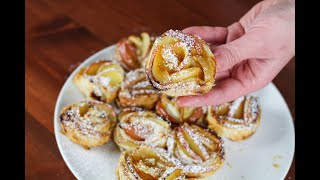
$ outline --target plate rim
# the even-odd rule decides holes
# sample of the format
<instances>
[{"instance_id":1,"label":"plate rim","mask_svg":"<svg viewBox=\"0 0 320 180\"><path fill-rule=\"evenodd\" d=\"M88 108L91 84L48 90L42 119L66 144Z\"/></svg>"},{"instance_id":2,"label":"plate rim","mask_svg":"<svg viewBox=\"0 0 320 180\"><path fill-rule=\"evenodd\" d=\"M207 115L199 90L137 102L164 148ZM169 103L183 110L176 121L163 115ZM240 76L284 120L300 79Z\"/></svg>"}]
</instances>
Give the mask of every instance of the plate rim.
<instances>
[{"instance_id":1,"label":"plate rim","mask_svg":"<svg viewBox=\"0 0 320 180\"><path fill-rule=\"evenodd\" d=\"M65 156L66 156L64 152L60 149L62 149L60 144L61 144L60 140L58 137L58 133L56 132L60 132L58 129L58 123L56 123L57 115L60 114L58 107L61 101L63 93L61 92L64 92L68 82L72 80L70 77L74 77L75 74L92 59L93 59L102 54L106 51L115 47L116 46L114 43L113 45L106 47L100 50L87 58L75 69L73 71L68 77L67 79L60 90L59 94L57 98L55 106L53 124L54 122L54 132L57 145L60 153L64 161L67 165L67 166L76 178L77 179L81 179L77 171L75 171L73 167L69 161Z\"/></svg>"}]
</instances>

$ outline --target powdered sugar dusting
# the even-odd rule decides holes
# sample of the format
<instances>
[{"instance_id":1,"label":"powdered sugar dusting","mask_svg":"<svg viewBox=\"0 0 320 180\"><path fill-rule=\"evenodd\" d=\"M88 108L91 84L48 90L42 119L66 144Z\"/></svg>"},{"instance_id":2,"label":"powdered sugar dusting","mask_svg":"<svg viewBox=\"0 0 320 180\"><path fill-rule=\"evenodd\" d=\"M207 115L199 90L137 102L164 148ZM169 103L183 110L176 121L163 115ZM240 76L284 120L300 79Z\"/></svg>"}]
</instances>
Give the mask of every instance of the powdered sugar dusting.
<instances>
[{"instance_id":1,"label":"powdered sugar dusting","mask_svg":"<svg viewBox=\"0 0 320 180\"><path fill-rule=\"evenodd\" d=\"M198 163L202 162L202 159L190 148L189 144L186 140L181 131L178 131L177 134L176 134L180 143L184 148L187 152L187 153L193 157L193 163L199 164Z\"/></svg>"},{"instance_id":2,"label":"powdered sugar dusting","mask_svg":"<svg viewBox=\"0 0 320 180\"><path fill-rule=\"evenodd\" d=\"M180 40L181 45L187 47L189 49L193 48L200 49L202 48L200 48L198 43L196 43L196 36L186 35L188 34L182 33L184 32L177 30L173 30L171 29L163 34L166 36L169 36L174 37Z\"/></svg>"},{"instance_id":3,"label":"powdered sugar dusting","mask_svg":"<svg viewBox=\"0 0 320 180\"><path fill-rule=\"evenodd\" d=\"M157 57L156 53L160 53L162 57L161 62L162 62L166 72L163 79L169 80L169 82L159 82L160 80L151 75L150 81L151 81L153 86L162 91L166 94L174 96L199 95L205 93L202 91L207 91L207 87L214 83L206 82L198 77L190 78L186 81L184 76L192 76L186 74L191 72L189 71L185 71L184 73L180 70L185 70L191 67L197 67L201 69L204 73L205 81L210 81L211 75L209 79L206 67L202 67L203 63L199 61L206 61L207 55L204 46L208 46L202 39L195 35L186 34L181 31L171 29L156 39L152 49L150 64L148 68L152 67L151 63L153 63L152 59ZM180 73L173 74L177 72Z\"/></svg>"},{"instance_id":4,"label":"powdered sugar dusting","mask_svg":"<svg viewBox=\"0 0 320 180\"><path fill-rule=\"evenodd\" d=\"M203 145L200 140L201 136L199 136L199 134L195 129L187 127L188 126L185 126L183 127L188 134L191 138L201 151L201 152L205 159L206 160L210 158L209 154L207 150Z\"/></svg>"},{"instance_id":5,"label":"powdered sugar dusting","mask_svg":"<svg viewBox=\"0 0 320 180\"><path fill-rule=\"evenodd\" d=\"M130 157L128 155L126 158L126 163L130 171L133 175L135 178L140 179L139 176L134 169L131 163Z\"/></svg>"},{"instance_id":6,"label":"powdered sugar dusting","mask_svg":"<svg viewBox=\"0 0 320 180\"><path fill-rule=\"evenodd\" d=\"M252 129L256 127L256 121L258 117L259 111L259 107L258 100L256 97L250 96L243 96L233 101L229 107L229 111L227 116L217 116L218 122L218 123L222 124L226 127L234 129L244 130L248 130ZM235 113L240 106L241 103L244 103L244 110L243 119L234 118Z\"/></svg>"},{"instance_id":7,"label":"powdered sugar dusting","mask_svg":"<svg viewBox=\"0 0 320 180\"><path fill-rule=\"evenodd\" d=\"M81 134L91 138L99 138L103 136L108 135L108 131L107 133L102 131L102 129L110 123L110 120L106 117L101 118L101 114L105 114L108 113L103 110L99 110L95 107L89 108L88 112L83 116L80 115L79 106L80 105L74 105L69 109L67 110L62 114L60 119L61 123L71 129L75 129Z\"/></svg>"},{"instance_id":8,"label":"powdered sugar dusting","mask_svg":"<svg viewBox=\"0 0 320 180\"><path fill-rule=\"evenodd\" d=\"M190 95L194 95L194 90L196 89L200 89L201 87L197 82L193 81L190 81L186 82L178 82L174 84L170 84L169 86L173 86L169 89L174 89L174 90L177 94L182 93L188 94Z\"/></svg>"},{"instance_id":9,"label":"powdered sugar dusting","mask_svg":"<svg viewBox=\"0 0 320 180\"><path fill-rule=\"evenodd\" d=\"M178 169L174 168L170 168L168 169L167 169L159 179L160 180L166 180L167 177L175 171Z\"/></svg>"},{"instance_id":10,"label":"powdered sugar dusting","mask_svg":"<svg viewBox=\"0 0 320 180\"><path fill-rule=\"evenodd\" d=\"M137 83L132 86L134 88L143 88L150 87L150 83L146 80L144 81L142 81Z\"/></svg>"},{"instance_id":11,"label":"powdered sugar dusting","mask_svg":"<svg viewBox=\"0 0 320 180\"><path fill-rule=\"evenodd\" d=\"M233 117L235 114L240 105L244 100L245 98L243 97L245 96L241 97L235 100L229 107L229 109L228 116Z\"/></svg>"},{"instance_id":12,"label":"powdered sugar dusting","mask_svg":"<svg viewBox=\"0 0 320 180\"><path fill-rule=\"evenodd\" d=\"M129 71L126 75L124 82L122 84L122 88L126 88L136 81L142 78L143 80L142 76L146 76L144 74L144 70L142 69L137 69L135 70Z\"/></svg>"},{"instance_id":13,"label":"powdered sugar dusting","mask_svg":"<svg viewBox=\"0 0 320 180\"><path fill-rule=\"evenodd\" d=\"M121 86L121 90L119 95L120 99L122 96L125 97L133 99L138 95L143 95L158 94L157 90L154 89L151 85L147 79L145 72L143 68L141 68L128 72L127 74L124 81Z\"/></svg>"},{"instance_id":14,"label":"powdered sugar dusting","mask_svg":"<svg viewBox=\"0 0 320 180\"><path fill-rule=\"evenodd\" d=\"M154 150L159 154L160 158L171 163L172 165L177 167L180 168L184 166L181 162L180 160L175 157L170 153L164 149L162 148L157 147L153 147Z\"/></svg>"},{"instance_id":15,"label":"powdered sugar dusting","mask_svg":"<svg viewBox=\"0 0 320 180\"><path fill-rule=\"evenodd\" d=\"M224 156L224 151L222 145L223 142L220 138L218 142L211 141L205 134L200 133L196 127L190 126L187 124L182 125L182 126L175 128L169 137L167 143L168 151L176 157L179 158L183 165L182 169L185 173L200 174L206 172L214 171L216 169L221 165L220 162L224 160L220 158ZM197 151L190 147L189 140L187 141L186 137L183 135L182 131L185 131L200 150L202 155L206 159L202 160L198 155L199 155ZM213 151L206 148L205 144L209 144L211 145L214 143L219 143L218 148ZM184 150L182 150L175 144L180 143ZM216 136L213 133L212 136Z\"/></svg>"},{"instance_id":16,"label":"powdered sugar dusting","mask_svg":"<svg viewBox=\"0 0 320 180\"><path fill-rule=\"evenodd\" d=\"M145 139L148 138L149 134L153 133L152 132L152 127L148 126L146 126L142 124L136 122L128 123L120 122L119 124L122 128L127 129L129 129L133 128L136 135L137 136Z\"/></svg>"},{"instance_id":17,"label":"powdered sugar dusting","mask_svg":"<svg viewBox=\"0 0 320 180\"><path fill-rule=\"evenodd\" d=\"M100 77L99 80L99 82L102 86L107 87L108 87L111 80L109 77Z\"/></svg>"},{"instance_id":18,"label":"powdered sugar dusting","mask_svg":"<svg viewBox=\"0 0 320 180\"><path fill-rule=\"evenodd\" d=\"M150 112L142 111L138 111L140 112L133 112L126 115L119 119L119 124L121 128L120 131L125 131L119 134L118 133L118 138L124 140L132 142L136 144L142 144L140 143L148 144L152 146L161 146L165 144L166 142L167 137L169 134L171 130L169 126L169 123L167 127L160 124L153 120L156 119L162 121L164 121L158 116ZM124 129L130 129L128 128L132 128L134 129L133 133L137 136L144 139L142 140L144 141L138 141L134 139L128 133L126 136L122 135L127 133ZM115 127L118 128L120 127Z\"/></svg>"},{"instance_id":19,"label":"powdered sugar dusting","mask_svg":"<svg viewBox=\"0 0 320 180\"><path fill-rule=\"evenodd\" d=\"M169 136L167 140L167 150L172 153L174 150L175 146L174 142L175 144L174 137L174 132L172 132Z\"/></svg>"},{"instance_id":20,"label":"powdered sugar dusting","mask_svg":"<svg viewBox=\"0 0 320 180\"><path fill-rule=\"evenodd\" d=\"M251 96L246 98L248 99L245 101L244 112L244 119L245 119L247 123L254 123L254 122L257 118L258 117L259 109L258 98L256 97Z\"/></svg>"},{"instance_id":21,"label":"powdered sugar dusting","mask_svg":"<svg viewBox=\"0 0 320 180\"><path fill-rule=\"evenodd\" d=\"M171 46L164 46L161 51L162 57L164 58L165 62L165 67L166 67L170 70L175 70L178 66L178 58L172 51L172 50Z\"/></svg>"},{"instance_id":22,"label":"powdered sugar dusting","mask_svg":"<svg viewBox=\"0 0 320 180\"><path fill-rule=\"evenodd\" d=\"M232 117L224 116L218 116L218 122L229 128L243 130L248 130L253 128L254 126L254 124L247 124L241 119L237 119Z\"/></svg>"}]
</instances>

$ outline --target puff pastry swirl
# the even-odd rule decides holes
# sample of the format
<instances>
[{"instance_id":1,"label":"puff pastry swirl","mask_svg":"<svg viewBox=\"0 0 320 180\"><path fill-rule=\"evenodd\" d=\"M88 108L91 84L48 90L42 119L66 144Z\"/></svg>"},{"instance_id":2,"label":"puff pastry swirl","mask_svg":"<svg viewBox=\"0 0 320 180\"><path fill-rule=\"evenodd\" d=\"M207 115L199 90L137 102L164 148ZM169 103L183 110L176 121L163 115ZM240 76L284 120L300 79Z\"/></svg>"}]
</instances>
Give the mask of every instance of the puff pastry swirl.
<instances>
[{"instance_id":1,"label":"puff pastry swirl","mask_svg":"<svg viewBox=\"0 0 320 180\"><path fill-rule=\"evenodd\" d=\"M117 97L117 93L119 92L121 84L124 78L124 71L120 65L116 64L109 60L102 60L93 63L88 66L81 69L79 71L75 76L73 80L75 84L84 95L90 99L97 100L109 103L113 101Z\"/></svg>"},{"instance_id":2,"label":"puff pastry swirl","mask_svg":"<svg viewBox=\"0 0 320 180\"><path fill-rule=\"evenodd\" d=\"M120 40L117 44L116 49L116 57L117 59L124 69L128 71L133 70L137 68L144 67L144 61L149 54L152 44L153 41L149 34L145 32L142 32L139 38L139 36L132 35L127 38L124 38Z\"/></svg>"},{"instance_id":3,"label":"puff pastry swirl","mask_svg":"<svg viewBox=\"0 0 320 180\"><path fill-rule=\"evenodd\" d=\"M207 177L212 174L222 166L225 157L222 139L214 132L209 129L205 129L199 126L195 125L189 125L186 123L181 126L176 127L171 133L167 141L167 147L168 151L181 161L184 165L183 172L186 173L186 177L191 178L203 178Z\"/></svg>"},{"instance_id":4,"label":"puff pastry swirl","mask_svg":"<svg viewBox=\"0 0 320 180\"><path fill-rule=\"evenodd\" d=\"M220 136L229 138L231 140L236 141L243 140L251 136L256 130L260 123L261 110L259 106L258 98L251 96L245 96L237 99L231 102L216 106L208 108L207 120L209 128L217 132Z\"/></svg>"},{"instance_id":5,"label":"puff pastry swirl","mask_svg":"<svg viewBox=\"0 0 320 180\"><path fill-rule=\"evenodd\" d=\"M210 49L208 44L199 37L195 35L189 35L177 30L169 30L155 40L151 50L149 58L147 59L146 68L146 72L151 83L154 87L163 93L172 96L200 95L206 93L213 87L215 80L216 68L216 64L214 56Z\"/></svg>"},{"instance_id":6,"label":"puff pastry swirl","mask_svg":"<svg viewBox=\"0 0 320 180\"><path fill-rule=\"evenodd\" d=\"M158 93L150 84L146 77L146 76L145 72L143 68L139 68L139 69L134 70L127 73L124 81L122 84L121 89L118 95L118 98L120 106L125 107L140 107L148 109L153 109L158 99L159 94Z\"/></svg>"},{"instance_id":7,"label":"puff pastry swirl","mask_svg":"<svg viewBox=\"0 0 320 180\"><path fill-rule=\"evenodd\" d=\"M144 110L137 108L127 108L122 111L118 116L119 121L114 131L114 140L121 150L132 150L138 146L142 144L149 144L152 146L161 147L165 147L168 135L171 131L170 123L164 120L159 116L153 112Z\"/></svg>"},{"instance_id":8,"label":"puff pastry swirl","mask_svg":"<svg viewBox=\"0 0 320 180\"><path fill-rule=\"evenodd\" d=\"M122 152L119 161L117 168L117 174L119 180L180 180L184 179L184 174L181 168L181 164L178 159L175 158L165 150L161 148L148 146L149 145L142 145L135 149L134 149L132 153L127 151Z\"/></svg>"},{"instance_id":9,"label":"puff pastry swirl","mask_svg":"<svg viewBox=\"0 0 320 180\"><path fill-rule=\"evenodd\" d=\"M105 104L101 102L95 101L81 101L81 102L73 104L68 105L63 108L60 115L60 122L61 132L70 138L70 140L77 144L81 145L87 149L105 144L109 140L116 122L116 115L113 109L109 104Z\"/></svg>"}]
</instances>

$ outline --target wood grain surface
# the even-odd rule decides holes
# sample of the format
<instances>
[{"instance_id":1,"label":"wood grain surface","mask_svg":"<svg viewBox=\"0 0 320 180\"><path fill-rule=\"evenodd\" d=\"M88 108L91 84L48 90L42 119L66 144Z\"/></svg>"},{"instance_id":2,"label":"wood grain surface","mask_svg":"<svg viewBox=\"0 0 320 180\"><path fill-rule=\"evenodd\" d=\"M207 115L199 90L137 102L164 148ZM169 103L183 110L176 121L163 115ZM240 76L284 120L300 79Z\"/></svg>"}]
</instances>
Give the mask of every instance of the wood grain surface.
<instances>
[{"instance_id":1,"label":"wood grain surface","mask_svg":"<svg viewBox=\"0 0 320 180\"><path fill-rule=\"evenodd\" d=\"M254 5L258 0L205 0L201 1L187 0L138 1L124 0L35 0L27 0L25 8L25 21L26 75L25 82L26 86L25 127L25 179L75 179L63 160L57 146L54 134L53 120L55 103L59 93L65 81L74 68L89 56L102 49L117 42L121 38L133 34L138 34L143 31L159 34L169 29L182 29L189 26L196 25L227 26L236 21ZM295 119L295 60L293 59L280 73L273 81L285 98L294 119ZM286 179L295 179L295 164L294 160Z\"/></svg>"}]
</instances>

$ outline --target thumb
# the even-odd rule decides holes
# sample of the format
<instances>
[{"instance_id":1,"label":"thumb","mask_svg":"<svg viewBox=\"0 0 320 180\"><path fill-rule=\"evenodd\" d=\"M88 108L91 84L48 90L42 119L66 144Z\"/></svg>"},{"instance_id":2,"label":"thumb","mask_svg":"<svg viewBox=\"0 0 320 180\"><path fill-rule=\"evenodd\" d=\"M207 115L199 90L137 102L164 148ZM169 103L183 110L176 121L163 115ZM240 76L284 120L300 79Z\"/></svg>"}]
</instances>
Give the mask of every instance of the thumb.
<instances>
[{"instance_id":1,"label":"thumb","mask_svg":"<svg viewBox=\"0 0 320 180\"><path fill-rule=\"evenodd\" d=\"M252 31L252 32L244 34L244 35L237 39L226 44L220 45L222 46L217 46L214 50L214 54L216 58L217 62L217 71L219 72L228 70L236 64L244 60L252 58L264 58L262 54L265 54L265 50L263 49L264 45L264 43L261 39L261 32L257 31Z\"/></svg>"}]
</instances>

